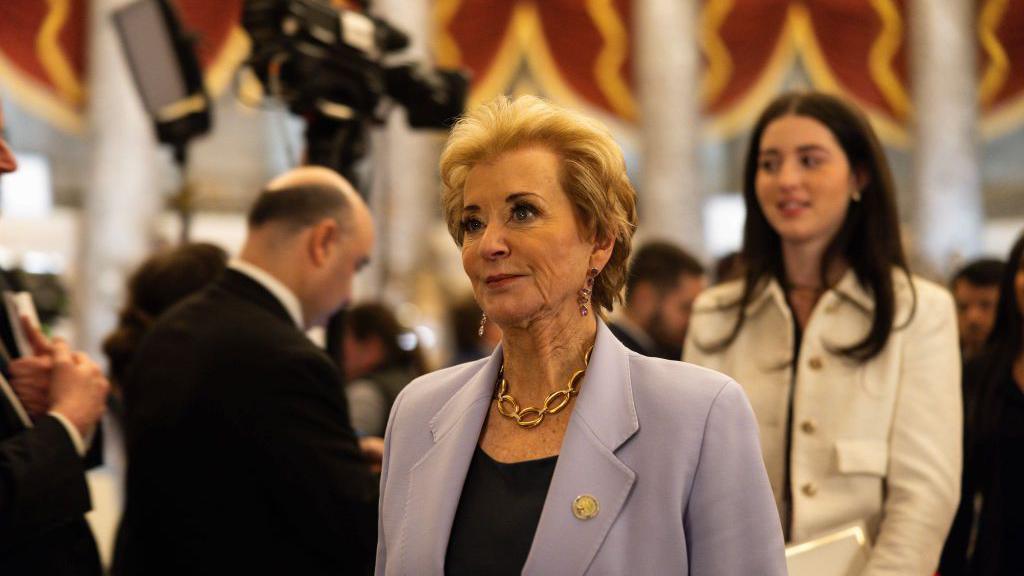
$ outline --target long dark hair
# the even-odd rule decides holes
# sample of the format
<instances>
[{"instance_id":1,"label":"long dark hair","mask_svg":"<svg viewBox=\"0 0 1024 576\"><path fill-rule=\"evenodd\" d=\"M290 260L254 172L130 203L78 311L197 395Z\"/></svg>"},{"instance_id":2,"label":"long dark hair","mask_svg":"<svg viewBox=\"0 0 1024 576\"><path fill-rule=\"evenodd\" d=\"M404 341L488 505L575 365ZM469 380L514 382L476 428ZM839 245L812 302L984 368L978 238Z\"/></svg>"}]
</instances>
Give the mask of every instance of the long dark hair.
<instances>
[{"instance_id":1,"label":"long dark hair","mask_svg":"<svg viewBox=\"0 0 1024 576\"><path fill-rule=\"evenodd\" d=\"M979 430L978 440L986 441L996 430L982 429L985 425L996 426L999 419L994 417L1000 402L999 386L1002 378L1011 371L1015 360L1024 350L1024 319L1015 289L1015 278L1024 265L1024 231L1011 248L999 285L999 297L994 325L986 341L986 348L978 361L978 382L967 382L973 390L968 391L981 401L971 403L967 416L969 430Z\"/></svg>"},{"instance_id":2,"label":"long dark hair","mask_svg":"<svg viewBox=\"0 0 1024 576\"><path fill-rule=\"evenodd\" d=\"M193 243L181 245L153 255L143 262L132 274L127 284L127 301L121 310L115 330L103 341L102 348L109 361L110 377L116 387L123 383L138 346L152 325L160 315L180 301L203 288L221 276L227 265L228 255L221 247L206 243Z\"/></svg>"},{"instance_id":3,"label":"long dark hair","mask_svg":"<svg viewBox=\"0 0 1024 576\"><path fill-rule=\"evenodd\" d=\"M863 114L836 97L816 92L794 93L780 95L764 110L754 127L744 165L743 189L746 211L741 257L745 267L744 274L745 283L741 297L735 304L739 312L731 333L722 341L711 346L713 350L725 349L735 340L745 321L745 307L769 278L776 277L785 287L786 279L780 236L769 223L758 201L755 188L762 136L768 125L779 118L790 115L803 116L818 121L833 134L847 158L851 171L866 182L859 202L851 202L840 229L827 246L821 262L821 285L827 286L826 272L839 257L849 263L859 283L873 294L875 306L871 327L864 339L837 352L859 361L867 361L882 351L893 329L896 307L892 268L901 269L909 279L910 274L901 241L893 178L879 141Z\"/></svg>"}]
</instances>

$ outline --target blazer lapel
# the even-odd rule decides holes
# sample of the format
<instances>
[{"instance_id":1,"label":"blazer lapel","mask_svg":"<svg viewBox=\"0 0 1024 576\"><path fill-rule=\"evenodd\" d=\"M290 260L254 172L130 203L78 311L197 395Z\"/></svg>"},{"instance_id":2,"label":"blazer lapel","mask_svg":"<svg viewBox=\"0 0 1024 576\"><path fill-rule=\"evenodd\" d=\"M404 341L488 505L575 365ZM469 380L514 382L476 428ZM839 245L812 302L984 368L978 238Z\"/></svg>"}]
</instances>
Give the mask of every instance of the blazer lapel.
<instances>
[{"instance_id":1,"label":"blazer lapel","mask_svg":"<svg viewBox=\"0 0 1024 576\"><path fill-rule=\"evenodd\" d=\"M628 352L599 319L597 337L592 357L562 444L559 457L523 574L584 574L627 499L637 475L615 455L615 451L639 429L628 369ZM573 512L573 502L581 495L589 495L598 501L599 511L595 517L585 520L578 519Z\"/></svg>"},{"instance_id":2,"label":"blazer lapel","mask_svg":"<svg viewBox=\"0 0 1024 576\"><path fill-rule=\"evenodd\" d=\"M466 474L478 441L494 390L494 384L502 359L500 344L483 366L436 414L430 423L434 444L410 471L408 498L401 530L402 562L398 573L441 574L453 520L456 512ZM411 538L406 534L410 531L416 531L416 536Z\"/></svg>"}]
</instances>

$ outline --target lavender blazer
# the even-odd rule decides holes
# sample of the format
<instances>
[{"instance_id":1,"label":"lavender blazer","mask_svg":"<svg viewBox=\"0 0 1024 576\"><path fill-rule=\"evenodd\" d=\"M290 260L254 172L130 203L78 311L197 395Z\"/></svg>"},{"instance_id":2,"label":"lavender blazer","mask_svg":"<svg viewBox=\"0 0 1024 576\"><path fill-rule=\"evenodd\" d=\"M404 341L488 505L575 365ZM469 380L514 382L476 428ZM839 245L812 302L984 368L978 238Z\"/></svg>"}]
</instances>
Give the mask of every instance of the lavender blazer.
<instances>
[{"instance_id":1,"label":"lavender blazer","mask_svg":"<svg viewBox=\"0 0 1024 576\"><path fill-rule=\"evenodd\" d=\"M523 574L673 574L701 576L786 575L781 526L761 456L754 416L741 387L724 375L689 364L646 357L626 349L601 322L590 364L575 404ZM388 426L382 476L376 575L443 575L445 554L464 480L490 404L502 355L500 347L488 358L428 374L408 385L396 400ZM571 503L585 493L599 501L599 514L588 521L575 518Z\"/></svg>"}]
</instances>

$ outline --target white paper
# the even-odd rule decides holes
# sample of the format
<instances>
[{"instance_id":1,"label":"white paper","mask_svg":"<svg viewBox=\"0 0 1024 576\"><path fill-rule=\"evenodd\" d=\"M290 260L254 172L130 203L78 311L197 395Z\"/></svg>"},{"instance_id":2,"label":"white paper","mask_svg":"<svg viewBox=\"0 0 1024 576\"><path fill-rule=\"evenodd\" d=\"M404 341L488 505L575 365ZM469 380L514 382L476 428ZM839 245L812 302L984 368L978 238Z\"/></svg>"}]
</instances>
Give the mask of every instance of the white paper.
<instances>
[{"instance_id":1,"label":"white paper","mask_svg":"<svg viewBox=\"0 0 1024 576\"><path fill-rule=\"evenodd\" d=\"M19 357L32 355L33 351L27 336L22 327L20 319L23 316L27 317L32 325L38 328L39 324L38 316L30 293L26 292L20 292L4 291L4 302L18 351Z\"/></svg>"},{"instance_id":2,"label":"white paper","mask_svg":"<svg viewBox=\"0 0 1024 576\"><path fill-rule=\"evenodd\" d=\"M867 562L870 549L862 525L855 525L810 541L787 547L786 552L787 567L790 576L859 576Z\"/></svg>"}]
</instances>

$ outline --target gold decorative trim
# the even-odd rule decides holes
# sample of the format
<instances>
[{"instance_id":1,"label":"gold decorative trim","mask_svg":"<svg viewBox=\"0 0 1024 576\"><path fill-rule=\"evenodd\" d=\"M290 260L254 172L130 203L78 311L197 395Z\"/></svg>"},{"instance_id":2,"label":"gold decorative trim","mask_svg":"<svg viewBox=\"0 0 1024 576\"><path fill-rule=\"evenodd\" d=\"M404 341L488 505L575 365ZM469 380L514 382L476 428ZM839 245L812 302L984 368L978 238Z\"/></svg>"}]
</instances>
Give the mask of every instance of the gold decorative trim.
<instances>
[{"instance_id":1,"label":"gold decorative trim","mask_svg":"<svg viewBox=\"0 0 1024 576\"><path fill-rule=\"evenodd\" d=\"M604 45L595 63L593 72L599 87L613 109L622 117L628 119L635 119L637 114L637 106L631 89L621 74L621 68L628 55L629 35L616 10L612 0L586 0L587 12L603 39Z\"/></svg>"},{"instance_id":2,"label":"gold decorative trim","mask_svg":"<svg viewBox=\"0 0 1024 576\"><path fill-rule=\"evenodd\" d=\"M80 104L84 98L84 91L72 68L66 54L61 50L59 42L60 33L67 21L70 11L70 0L48 0L49 10L40 27L36 37L36 49L39 60L48 77L61 97L74 104Z\"/></svg>"},{"instance_id":3,"label":"gold decorative trim","mask_svg":"<svg viewBox=\"0 0 1024 576\"><path fill-rule=\"evenodd\" d=\"M251 48L251 39L240 26L235 26L230 32L220 52L204 73L205 85L212 99L218 97L229 85L239 67L249 55Z\"/></svg>"},{"instance_id":4,"label":"gold decorative trim","mask_svg":"<svg viewBox=\"0 0 1024 576\"><path fill-rule=\"evenodd\" d=\"M983 139L988 141L1000 138L1020 129L1024 121L1024 96L1020 96L1008 103L1001 105L996 109L983 114L981 124L981 132Z\"/></svg>"},{"instance_id":5,"label":"gold decorative trim","mask_svg":"<svg viewBox=\"0 0 1024 576\"><path fill-rule=\"evenodd\" d=\"M709 117L709 121L705 123L704 134L710 138L728 138L749 129L766 104L778 94L778 90L785 75L792 65L797 55L798 46L795 40L796 35L793 30L795 20L792 16L795 6L791 5L772 54L753 86L740 99L736 104L727 108L723 112Z\"/></svg>"},{"instance_id":6,"label":"gold decorative trim","mask_svg":"<svg viewBox=\"0 0 1024 576\"><path fill-rule=\"evenodd\" d=\"M523 5L517 5L513 11L499 48L485 74L471 91L468 100L468 107L473 107L503 94L522 59L522 54L519 45L521 35L533 33L529 30L521 31L518 29L524 26L529 27L534 25L530 20L528 15L523 14L524 9Z\"/></svg>"},{"instance_id":7,"label":"gold decorative trim","mask_svg":"<svg viewBox=\"0 0 1024 576\"><path fill-rule=\"evenodd\" d=\"M192 113L204 110L207 106L206 100L201 94L196 94L191 96L181 99L166 105L157 112L157 120L161 122L167 122L176 120Z\"/></svg>"},{"instance_id":8,"label":"gold decorative trim","mask_svg":"<svg viewBox=\"0 0 1024 576\"><path fill-rule=\"evenodd\" d=\"M733 72L733 66L732 59L727 46L720 35L720 30L725 21L735 4L735 0L709 0L702 8L699 21L698 45L707 58L708 66L701 79L700 88L700 98L702 103L710 105L722 92L727 87Z\"/></svg>"},{"instance_id":9,"label":"gold decorative trim","mask_svg":"<svg viewBox=\"0 0 1024 576\"><path fill-rule=\"evenodd\" d=\"M807 68L815 88L824 92L848 97L851 92L845 89L833 74L817 41L808 11L803 4L793 4L790 13L790 18L793 24L794 39L803 62ZM910 138L906 128L869 104L862 102L857 103L868 117L881 139L894 146L904 148L909 146Z\"/></svg>"},{"instance_id":10,"label":"gold decorative trim","mask_svg":"<svg viewBox=\"0 0 1024 576\"><path fill-rule=\"evenodd\" d=\"M582 99L574 89L565 82L555 62L552 52L543 35L541 20L535 4L531 2L517 5L514 28L518 42L517 46L533 76L540 85L545 95L550 99L568 107L577 109L602 121L616 134L622 136L630 130L635 129L635 124L625 121L622 117L617 116ZM517 60L512 66L520 64Z\"/></svg>"},{"instance_id":11,"label":"gold decorative trim","mask_svg":"<svg viewBox=\"0 0 1024 576\"><path fill-rule=\"evenodd\" d=\"M37 116L45 119L59 129L72 134L82 134L85 130L85 123L82 112L55 95L52 91L24 73L0 52L0 83L8 89L20 105Z\"/></svg>"},{"instance_id":12,"label":"gold decorative trim","mask_svg":"<svg viewBox=\"0 0 1024 576\"><path fill-rule=\"evenodd\" d=\"M532 2L517 5L515 17L516 24L514 28L518 39L518 45L525 54L525 60L543 89L554 99L565 105L578 108L586 106L583 101L571 87L565 82L552 54L551 50L544 37L541 20L536 5Z\"/></svg>"},{"instance_id":13,"label":"gold decorative trim","mask_svg":"<svg viewBox=\"0 0 1024 576\"><path fill-rule=\"evenodd\" d=\"M903 27L901 15L892 0L870 0L881 20L884 27L871 48L869 55L869 70L873 79L898 118L904 118L908 116L912 107L909 97L892 67L893 61L902 43Z\"/></svg>"},{"instance_id":14,"label":"gold decorative trim","mask_svg":"<svg viewBox=\"0 0 1024 576\"><path fill-rule=\"evenodd\" d=\"M999 92L1005 84L1010 72L1009 58L996 33L997 28L1004 16L1010 0L987 0L984 5L978 18L978 35L982 48L988 56L990 61L983 74L979 86L979 100L983 106L988 106L994 101Z\"/></svg>"},{"instance_id":15,"label":"gold decorative trim","mask_svg":"<svg viewBox=\"0 0 1024 576\"><path fill-rule=\"evenodd\" d=\"M438 65L445 67L456 67L462 64L461 52L456 41L450 32L449 26L461 7L462 0L436 0L432 11L435 33L435 55Z\"/></svg>"}]
</instances>

